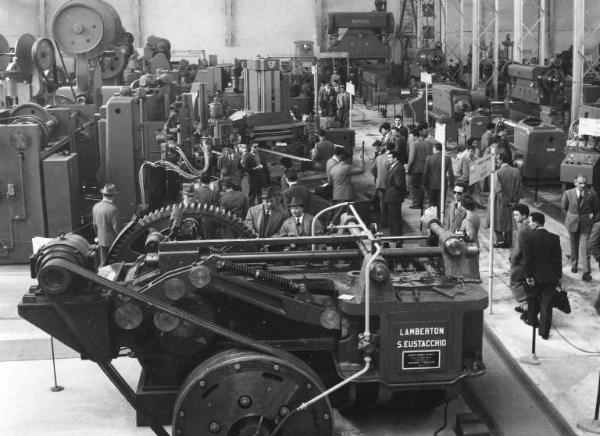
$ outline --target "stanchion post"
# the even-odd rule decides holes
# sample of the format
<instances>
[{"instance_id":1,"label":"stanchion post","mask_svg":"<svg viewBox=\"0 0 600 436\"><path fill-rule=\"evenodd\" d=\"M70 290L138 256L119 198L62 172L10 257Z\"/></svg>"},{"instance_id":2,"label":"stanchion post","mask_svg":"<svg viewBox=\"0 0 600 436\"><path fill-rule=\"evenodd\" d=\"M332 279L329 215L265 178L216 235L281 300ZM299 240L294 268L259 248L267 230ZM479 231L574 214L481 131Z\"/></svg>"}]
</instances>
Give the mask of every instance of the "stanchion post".
<instances>
[{"instance_id":1,"label":"stanchion post","mask_svg":"<svg viewBox=\"0 0 600 436\"><path fill-rule=\"evenodd\" d=\"M59 392L65 389L63 387L57 384L57 377L55 361L55 354L54 350L53 337L50 337L51 351L53 369L54 385L49 389L53 392Z\"/></svg>"},{"instance_id":2,"label":"stanchion post","mask_svg":"<svg viewBox=\"0 0 600 436\"><path fill-rule=\"evenodd\" d=\"M490 194L489 198L490 224L489 247L489 262L488 266L489 272L488 288L489 296L489 314L492 315L493 313L493 269L494 247L494 236L495 204L495 176L492 172L489 177L490 177Z\"/></svg>"},{"instance_id":3,"label":"stanchion post","mask_svg":"<svg viewBox=\"0 0 600 436\"><path fill-rule=\"evenodd\" d=\"M538 199L538 193L539 175L539 167L536 167L535 187L534 202L537 203Z\"/></svg>"},{"instance_id":4,"label":"stanchion post","mask_svg":"<svg viewBox=\"0 0 600 436\"><path fill-rule=\"evenodd\" d=\"M587 420L581 421L577 423L577 427L587 432L598 434L600 434L599 410L600 408L600 374L599 379L597 393L594 418L591 420Z\"/></svg>"},{"instance_id":5,"label":"stanchion post","mask_svg":"<svg viewBox=\"0 0 600 436\"><path fill-rule=\"evenodd\" d=\"M519 360L521 363L533 365L539 365L540 363L536 355L536 328L535 323L532 327L532 336L531 355L527 356L522 356Z\"/></svg>"}]
</instances>

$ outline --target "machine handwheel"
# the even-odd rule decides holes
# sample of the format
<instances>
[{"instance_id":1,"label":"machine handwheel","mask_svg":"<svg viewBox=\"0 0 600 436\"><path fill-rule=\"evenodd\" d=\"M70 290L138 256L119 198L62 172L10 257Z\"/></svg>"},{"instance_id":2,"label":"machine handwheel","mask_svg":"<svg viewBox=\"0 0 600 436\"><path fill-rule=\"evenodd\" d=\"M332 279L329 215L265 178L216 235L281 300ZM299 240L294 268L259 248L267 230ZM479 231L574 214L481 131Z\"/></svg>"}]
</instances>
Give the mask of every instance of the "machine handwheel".
<instances>
[{"instance_id":1,"label":"machine handwheel","mask_svg":"<svg viewBox=\"0 0 600 436\"><path fill-rule=\"evenodd\" d=\"M318 377L310 367L292 355L285 359L250 351L229 350L215 355L198 366L188 377L181 387L174 409L173 422L173 433L182 436L203 435L246 436L269 436L279 422L296 407L323 392L323 387ZM307 409L289 417L277 434L281 436L300 436L313 435L328 436L333 434L333 420L331 407L328 399L322 399Z\"/></svg>"}]
</instances>

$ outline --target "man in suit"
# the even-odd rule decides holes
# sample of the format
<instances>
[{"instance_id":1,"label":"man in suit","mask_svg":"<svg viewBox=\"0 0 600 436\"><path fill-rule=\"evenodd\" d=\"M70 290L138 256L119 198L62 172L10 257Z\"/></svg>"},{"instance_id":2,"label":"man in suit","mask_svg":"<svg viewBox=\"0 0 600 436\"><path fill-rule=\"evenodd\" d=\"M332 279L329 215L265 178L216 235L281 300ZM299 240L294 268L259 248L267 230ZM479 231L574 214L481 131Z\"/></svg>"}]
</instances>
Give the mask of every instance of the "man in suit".
<instances>
[{"instance_id":1,"label":"man in suit","mask_svg":"<svg viewBox=\"0 0 600 436\"><path fill-rule=\"evenodd\" d=\"M222 208L240 217L245 217L248 209L248 198L243 192L235 190L231 178L226 177L222 180L222 184L224 191L221 195L219 203Z\"/></svg>"},{"instance_id":2,"label":"man in suit","mask_svg":"<svg viewBox=\"0 0 600 436\"><path fill-rule=\"evenodd\" d=\"M409 155L409 150L407 142L407 137L403 135L401 130L394 126L392 129L393 141L395 145L395 149L399 156L400 162L402 164L407 164Z\"/></svg>"},{"instance_id":3,"label":"man in suit","mask_svg":"<svg viewBox=\"0 0 600 436\"><path fill-rule=\"evenodd\" d=\"M427 140L428 132L428 126L426 122L423 122L418 125L419 138L414 141L409 150L409 157L407 165L408 181L411 191L412 200L411 209L422 209L424 200L423 181L423 174L426 157L432 154L432 143Z\"/></svg>"},{"instance_id":4,"label":"man in suit","mask_svg":"<svg viewBox=\"0 0 600 436\"><path fill-rule=\"evenodd\" d=\"M344 154L343 159L336 165L331 168L330 173L330 178L332 186L332 200L337 203L349 201L352 201L354 197L354 192L351 179L352 171L352 158Z\"/></svg>"},{"instance_id":5,"label":"man in suit","mask_svg":"<svg viewBox=\"0 0 600 436\"><path fill-rule=\"evenodd\" d=\"M486 126L486 130L483 134L481 138L480 146L479 155L482 156L484 152L491 144L494 138L494 136L495 124L490 122Z\"/></svg>"},{"instance_id":6,"label":"man in suit","mask_svg":"<svg viewBox=\"0 0 600 436\"><path fill-rule=\"evenodd\" d=\"M449 231L453 233L460 229L463 221L466 216L466 211L461 203L462 196L464 195L464 186L460 184L455 184L453 191L453 195L454 201L450 205L447 212L446 217L446 227Z\"/></svg>"},{"instance_id":7,"label":"man in suit","mask_svg":"<svg viewBox=\"0 0 600 436\"><path fill-rule=\"evenodd\" d=\"M283 191L282 195L285 209L289 208L291 199L295 197L302 199L303 207L306 209L310 206L311 193L308 187L299 183L298 178L298 173L295 169L291 169L286 172L285 176L287 180L288 188Z\"/></svg>"},{"instance_id":8,"label":"man in suit","mask_svg":"<svg viewBox=\"0 0 600 436\"><path fill-rule=\"evenodd\" d=\"M387 148L383 149L383 153L379 154L376 158L372 169L374 175L376 192L379 202L379 207L380 219L379 224L382 229L387 226L387 213L386 204L384 200L386 187L390 164L388 158L388 152L394 149L392 144L389 142Z\"/></svg>"},{"instance_id":9,"label":"man in suit","mask_svg":"<svg viewBox=\"0 0 600 436\"><path fill-rule=\"evenodd\" d=\"M337 114L338 119L341 128L348 128L349 124L350 110L350 100L351 96L345 89L345 85L340 85L338 93L336 98Z\"/></svg>"},{"instance_id":10,"label":"man in suit","mask_svg":"<svg viewBox=\"0 0 600 436\"><path fill-rule=\"evenodd\" d=\"M335 115L336 96L336 92L328 81L319 91L319 102L323 117L334 117Z\"/></svg>"},{"instance_id":11,"label":"man in suit","mask_svg":"<svg viewBox=\"0 0 600 436\"><path fill-rule=\"evenodd\" d=\"M402 225L402 214L401 207L405 197L406 191L406 178L404 166L400 163L398 154L395 149L387 152L388 160L390 166L386 184L384 200L388 213L388 220L390 228L390 235L395 236L399 236L403 234Z\"/></svg>"},{"instance_id":12,"label":"man in suit","mask_svg":"<svg viewBox=\"0 0 600 436\"><path fill-rule=\"evenodd\" d=\"M278 207L275 206L273 202L274 198L272 190L269 188L264 188L261 192L261 197L262 203L255 206L250 207L247 213L245 221L246 224L255 231L260 238L268 238L277 233L286 217L286 213Z\"/></svg>"},{"instance_id":13,"label":"man in suit","mask_svg":"<svg viewBox=\"0 0 600 436\"><path fill-rule=\"evenodd\" d=\"M545 216L537 211L530 214L530 224L531 231L523 240L522 246L526 280L528 287L528 318L528 323L535 326L538 321L536 316L540 315L539 324L539 335L544 339L548 339L552 320L552 296L562 276L562 256L559 236L549 232L544 228Z\"/></svg>"},{"instance_id":14,"label":"man in suit","mask_svg":"<svg viewBox=\"0 0 600 436\"><path fill-rule=\"evenodd\" d=\"M591 281L590 264L590 254L588 248L591 230L594 222L597 222L600 216L600 205L597 195L594 191L587 188L587 178L582 175L578 175L574 181L575 187L564 192L561 201L561 206L565 213L565 226L569 233L571 260L571 271L575 273L578 271L578 264L580 251L583 258L583 271L582 280L587 281Z\"/></svg>"},{"instance_id":15,"label":"man in suit","mask_svg":"<svg viewBox=\"0 0 600 436\"><path fill-rule=\"evenodd\" d=\"M393 127L397 129L399 134L405 138L406 140L408 137L408 129L404 126L403 121L403 116L401 115L396 115L394 119L394 125Z\"/></svg>"},{"instance_id":16,"label":"man in suit","mask_svg":"<svg viewBox=\"0 0 600 436\"><path fill-rule=\"evenodd\" d=\"M501 152L497 157L501 167L495 172L496 182L494 202L495 208L494 223L494 227L496 239L495 248L510 248L512 245L512 234L513 230L512 209L519 202L522 197L522 181L520 171L510 165L511 159L508 154Z\"/></svg>"},{"instance_id":17,"label":"man in suit","mask_svg":"<svg viewBox=\"0 0 600 436\"><path fill-rule=\"evenodd\" d=\"M327 160L326 165L326 173L328 182L331 183L331 169L338 164L342 160L345 158L346 154L344 147L340 146L335 146L334 149L333 154L331 158Z\"/></svg>"},{"instance_id":18,"label":"man in suit","mask_svg":"<svg viewBox=\"0 0 600 436\"><path fill-rule=\"evenodd\" d=\"M384 122L379 126L379 131L382 136L381 142L383 147L386 148L388 143L393 143L394 141L393 135L392 135L391 131L391 127L389 122Z\"/></svg>"},{"instance_id":19,"label":"man in suit","mask_svg":"<svg viewBox=\"0 0 600 436\"><path fill-rule=\"evenodd\" d=\"M241 144L239 146L243 153L241 162L243 169L248 175L248 181L249 191L248 193L249 203L254 205L263 187L264 181L264 170L260 158L258 149L259 147L257 143L253 143L250 151L246 151L246 147Z\"/></svg>"},{"instance_id":20,"label":"man in suit","mask_svg":"<svg viewBox=\"0 0 600 436\"><path fill-rule=\"evenodd\" d=\"M441 175L442 167L442 144L436 141L433 146L433 154L426 157L423 174L423 181L424 187L427 191L429 196L430 206L434 206L438 208L438 218L441 210L440 206L442 185ZM448 186L454 186L454 174L452 168L451 160L449 156L445 156L445 183L443 187L444 191L444 202L446 195Z\"/></svg>"},{"instance_id":21,"label":"man in suit","mask_svg":"<svg viewBox=\"0 0 600 436\"><path fill-rule=\"evenodd\" d=\"M314 216L304 212L305 208L305 205L302 199L298 197L294 197L290 201L289 205L291 216L284 221L279 230L278 235L282 237L311 236L312 224L314 220ZM323 227L318 219L315 223L315 235L323 235Z\"/></svg>"},{"instance_id":22,"label":"man in suit","mask_svg":"<svg viewBox=\"0 0 600 436\"><path fill-rule=\"evenodd\" d=\"M211 205L216 205L218 202L218 196L216 192L211 189L209 185L211 181L211 176L207 173L203 173L200 178L200 185L196 189L196 201L200 203Z\"/></svg>"},{"instance_id":23,"label":"man in suit","mask_svg":"<svg viewBox=\"0 0 600 436\"><path fill-rule=\"evenodd\" d=\"M527 205L523 204L517 204L513 209L513 217L517 228L514 237L514 242L509 259L510 263L510 289L517 302L521 304L514 309L520 312L524 312L526 308L523 305L527 299L526 290L526 280L525 267L523 259L523 241L531 230L529 223L529 209Z\"/></svg>"},{"instance_id":24,"label":"man in suit","mask_svg":"<svg viewBox=\"0 0 600 436\"><path fill-rule=\"evenodd\" d=\"M121 226L121 220L120 213L114 202L114 198L118 193L115 184L111 183L107 183L100 191L102 195L102 200L94 205L92 210L93 228L97 236L97 241L100 251L100 260L101 266L105 266L108 256L108 252L120 230Z\"/></svg>"},{"instance_id":25,"label":"man in suit","mask_svg":"<svg viewBox=\"0 0 600 436\"><path fill-rule=\"evenodd\" d=\"M325 170L327 162L333 155L334 151L334 144L326 139L326 133L324 129L319 129L318 133L319 141L315 145L312 151L312 157L313 165L314 169Z\"/></svg>"},{"instance_id":26,"label":"man in suit","mask_svg":"<svg viewBox=\"0 0 600 436\"><path fill-rule=\"evenodd\" d=\"M217 166L220 171L220 178L230 177L235 190L241 190L241 184L243 171L239 154L229 147L224 147L222 153L217 162Z\"/></svg>"}]
</instances>

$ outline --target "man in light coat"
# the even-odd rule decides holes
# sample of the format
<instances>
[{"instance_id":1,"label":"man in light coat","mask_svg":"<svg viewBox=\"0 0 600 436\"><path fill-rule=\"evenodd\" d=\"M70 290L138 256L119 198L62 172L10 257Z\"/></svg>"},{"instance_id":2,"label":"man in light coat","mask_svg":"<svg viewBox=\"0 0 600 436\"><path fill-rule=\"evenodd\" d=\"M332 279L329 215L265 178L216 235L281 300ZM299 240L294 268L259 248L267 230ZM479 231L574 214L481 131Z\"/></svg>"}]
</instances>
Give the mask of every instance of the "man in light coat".
<instances>
[{"instance_id":1,"label":"man in light coat","mask_svg":"<svg viewBox=\"0 0 600 436\"><path fill-rule=\"evenodd\" d=\"M500 163L500 168L495 172L496 182L494 202L495 207L494 226L496 241L494 245L495 248L511 248L513 227L512 212L514 206L519 203L523 192L521 175L519 170L510 165L511 157L502 151L498 156L498 160Z\"/></svg>"},{"instance_id":2,"label":"man in light coat","mask_svg":"<svg viewBox=\"0 0 600 436\"><path fill-rule=\"evenodd\" d=\"M120 230L121 224L120 212L114 203L114 198L118 193L116 187L113 183L107 183L100 191L103 197L101 201L95 204L92 210L93 226L95 232L97 236L97 241L100 251L100 257L101 267L106 264L108 256L108 252Z\"/></svg>"},{"instance_id":3,"label":"man in light coat","mask_svg":"<svg viewBox=\"0 0 600 436\"><path fill-rule=\"evenodd\" d=\"M464 186L460 184L455 184L453 191L453 195L454 201L450 205L447 212L445 219L446 219L446 227L449 231L453 233L460 229L463 221L466 216L466 211L461 203L462 196L464 195Z\"/></svg>"},{"instance_id":4,"label":"man in light coat","mask_svg":"<svg viewBox=\"0 0 600 436\"><path fill-rule=\"evenodd\" d=\"M311 236L313 222L315 217L305 212L305 205L302 199L298 197L293 197L289 204L291 216L284 221L279 230L278 235L282 237ZM314 222L315 228L315 235L323 235L323 227L319 220Z\"/></svg>"},{"instance_id":5,"label":"man in light coat","mask_svg":"<svg viewBox=\"0 0 600 436\"><path fill-rule=\"evenodd\" d=\"M246 224L255 231L260 238L268 238L277 233L286 217L285 211L275 206L273 202L274 198L272 190L269 188L264 188L261 192L261 197L262 203L252 207L248 210L245 221Z\"/></svg>"}]
</instances>

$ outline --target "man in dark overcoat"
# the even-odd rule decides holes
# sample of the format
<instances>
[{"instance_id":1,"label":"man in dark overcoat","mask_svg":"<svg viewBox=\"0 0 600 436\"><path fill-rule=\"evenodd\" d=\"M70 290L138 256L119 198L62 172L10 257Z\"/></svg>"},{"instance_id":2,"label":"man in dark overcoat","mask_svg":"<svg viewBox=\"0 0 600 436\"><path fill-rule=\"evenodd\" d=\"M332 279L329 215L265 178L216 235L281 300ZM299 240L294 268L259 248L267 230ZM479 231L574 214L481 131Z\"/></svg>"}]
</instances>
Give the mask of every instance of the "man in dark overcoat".
<instances>
[{"instance_id":1,"label":"man in dark overcoat","mask_svg":"<svg viewBox=\"0 0 600 436\"><path fill-rule=\"evenodd\" d=\"M441 207L440 209L442 182L441 178L442 166L442 144L436 141L433 146L433 154L426 157L423 174L423 184L428 193L430 203L429 206L434 206L438 208L437 216L440 216ZM444 197L444 201L447 193L447 186L454 186L454 175L451 162L451 158L449 156L445 156L445 174Z\"/></svg>"},{"instance_id":2,"label":"man in dark overcoat","mask_svg":"<svg viewBox=\"0 0 600 436\"><path fill-rule=\"evenodd\" d=\"M545 216L537 211L530 214L530 226L532 230L523 240L523 259L525 266L526 282L528 286L528 321L532 326L538 323L537 317L539 312L539 335L544 339L548 339L552 321L552 296L562 276L562 256L559 236L549 232L544 228Z\"/></svg>"},{"instance_id":3,"label":"man in dark overcoat","mask_svg":"<svg viewBox=\"0 0 600 436\"><path fill-rule=\"evenodd\" d=\"M403 234L402 223L403 223L401 207L406 194L406 176L404 166L400 163L398 154L394 149L387 152L390 166L387 179L384 197L384 201L388 212L388 221L390 228L390 235L395 236L399 236Z\"/></svg>"}]
</instances>

